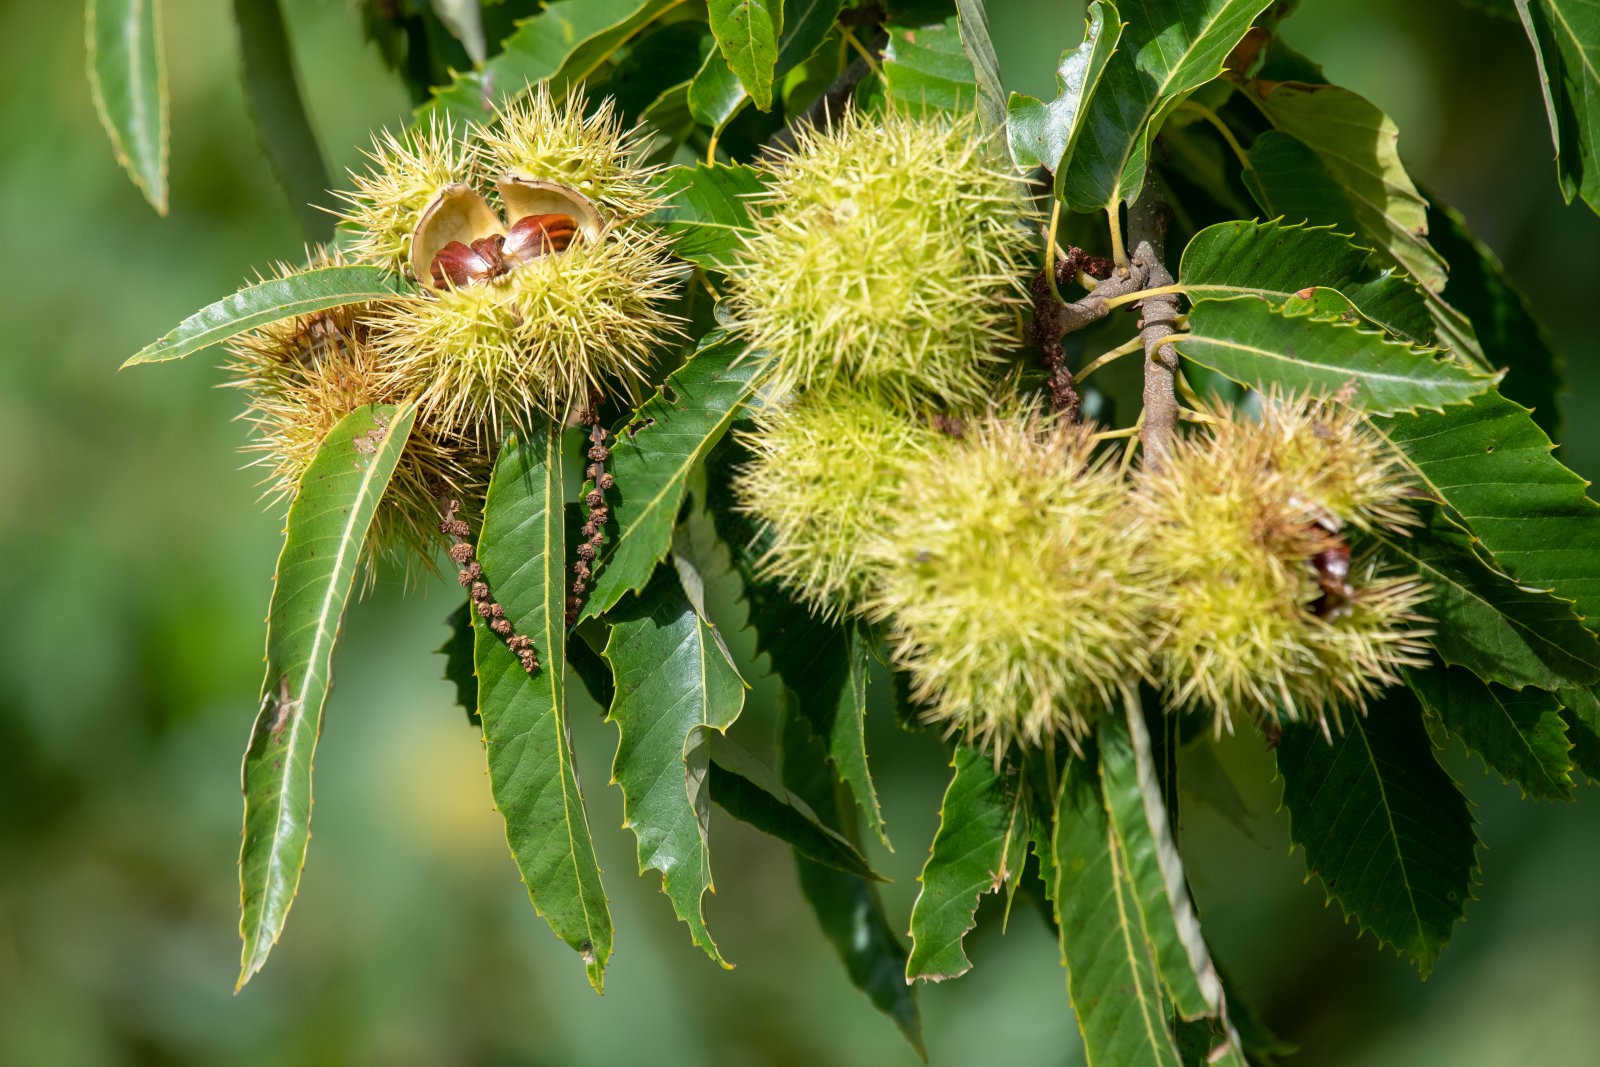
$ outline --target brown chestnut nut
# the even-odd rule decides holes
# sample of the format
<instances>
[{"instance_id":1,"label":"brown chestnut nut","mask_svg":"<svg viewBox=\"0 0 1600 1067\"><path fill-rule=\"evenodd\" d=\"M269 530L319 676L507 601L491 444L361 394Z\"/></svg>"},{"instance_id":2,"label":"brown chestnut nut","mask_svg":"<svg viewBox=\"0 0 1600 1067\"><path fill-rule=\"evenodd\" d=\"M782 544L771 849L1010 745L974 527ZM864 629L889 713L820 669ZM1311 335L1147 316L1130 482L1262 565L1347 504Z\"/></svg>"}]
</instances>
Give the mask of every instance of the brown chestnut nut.
<instances>
[{"instance_id":1,"label":"brown chestnut nut","mask_svg":"<svg viewBox=\"0 0 1600 1067\"><path fill-rule=\"evenodd\" d=\"M495 259L490 259L476 248L480 242L474 242L471 247L459 241L451 241L441 248L431 263L430 272L434 286L441 288L452 286L460 287L481 279L492 277L498 266L498 250L494 250Z\"/></svg>"},{"instance_id":2,"label":"brown chestnut nut","mask_svg":"<svg viewBox=\"0 0 1600 1067\"><path fill-rule=\"evenodd\" d=\"M558 213L527 215L514 223L504 241L503 250L504 257L516 265L548 253L564 251L577 236L577 220L569 215Z\"/></svg>"}]
</instances>

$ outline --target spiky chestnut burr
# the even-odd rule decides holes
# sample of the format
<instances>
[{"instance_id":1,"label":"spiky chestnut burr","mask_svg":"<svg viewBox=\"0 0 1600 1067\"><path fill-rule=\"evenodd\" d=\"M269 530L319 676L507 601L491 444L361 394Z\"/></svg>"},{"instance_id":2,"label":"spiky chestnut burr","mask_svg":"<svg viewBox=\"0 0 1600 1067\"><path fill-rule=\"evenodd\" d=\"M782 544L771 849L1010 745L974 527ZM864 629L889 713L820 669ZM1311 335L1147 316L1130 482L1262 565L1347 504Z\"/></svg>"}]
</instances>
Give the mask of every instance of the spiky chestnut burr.
<instances>
[{"instance_id":1,"label":"spiky chestnut burr","mask_svg":"<svg viewBox=\"0 0 1600 1067\"><path fill-rule=\"evenodd\" d=\"M617 391L630 396L643 379L659 346L678 332L678 320L663 309L683 272L669 260L665 238L641 227L608 227L597 239L575 238L565 249L539 255L488 281L433 290L393 300L372 332L374 343L383 355L390 389L419 396L421 413L457 434L480 442L496 438L506 429L525 428L546 417L566 421L595 396Z\"/></svg>"},{"instance_id":2,"label":"spiky chestnut burr","mask_svg":"<svg viewBox=\"0 0 1600 1067\"><path fill-rule=\"evenodd\" d=\"M949 445L947 436L929 419L909 415L882 399L843 388L821 393L804 393L757 415L754 428L740 435L752 458L737 473L734 487L742 507L762 522L770 537L757 565L764 576L777 581L819 616L836 618L856 608L874 575L862 549L884 527L886 511L899 496L906 467Z\"/></svg>"},{"instance_id":3,"label":"spiky chestnut burr","mask_svg":"<svg viewBox=\"0 0 1600 1067\"><path fill-rule=\"evenodd\" d=\"M755 351L765 352L779 389L848 385L880 392L910 407L929 402L982 402L1003 348L1019 341L1023 263L1032 242L1016 180L1001 169L972 117L916 116L896 111L871 116L851 109L824 131L803 129L792 152L765 164L771 178L752 234L742 248L726 294L734 320Z\"/></svg>"},{"instance_id":4,"label":"spiky chestnut burr","mask_svg":"<svg viewBox=\"0 0 1600 1067\"><path fill-rule=\"evenodd\" d=\"M909 673L913 697L925 706L925 718L1000 756L1012 746L1036 747L1059 735L1076 748L1104 708L1123 697L1147 673L1144 628L1155 584L1128 529L1126 481L1097 454L1089 428L1031 414L977 418L954 448L907 467L902 495L885 516L868 550L878 574L866 607L871 618L888 622L892 661Z\"/></svg>"},{"instance_id":5,"label":"spiky chestnut burr","mask_svg":"<svg viewBox=\"0 0 1600 1067\"><path fill-rule=\"evenodd\" d=\"M1151 615L1156 675L1176 706L1208 709L1221 730L1235 714L1336 724L1343 708L1362 709L1370 697L1400 680L1401 669L1426 663L1420 607L1428 593L1418 576L1390 573L1372 551L1352 556L1350 532L1377 527L1398 530L1415 521L1406 502L1413 488L1386 447L1341 400L1268 396L1256 421L1216 408L1200 431L1175 440L1170 461L1139 476L1134 508L1150 562L1170 585Z\"/></svg>"},{"instance_id":6,"label":"spiky chestnut burr","mask_svg":"<svg viewBox=\"0 0 1600 1067\"><path fill-rule=\"evenodd\" d=\"M517 657L525 672L531 675L540 670L540 662L531 638L515 632L513 623L506 615L503 607L494 599L481 565L475 560L475 549L470 539L470 525L459 517L460 501L452 499L445 502L443 517L437 528L450 540L449 556L458 567L458 581L467 590L474 610Z\"/></svg>"},{"instance_id":7,"label":"spiky chestnut burr","mask_svg":"<svg viewBox=\"0 0 1600 1067\"><path fill-rule=\"evenodd\" d=\"M374 139L367 169L361 173L351 172L352 190L338 194L346 202L340 217L354 235L349 249L353 260L407 272L413 235L427 210L443 189L456 183L475 184L479 176L467 129L435 116L427 124L396 133L385 132Z\"/></svg>"},{"instance_id":8,"label":"spiky chestnut burr","mask_svg":"<svg viewBox=\"0 0 1600 1067\"><path fill-rule=\"evenodd\" d=\"M369 344L372 309L348 306L279 322L237 337L228 344L231 385L244 389L249 399L242 417L252 426L253 438L245 449L264 472L264 497L275 504L290 499L328 432L348 413L367 404L394 403L404 398L386 388L380 360ZM409 437L363 549L368 581L379 556L396 560L409 570L432 571L439 542L436 501L441 493L465 500L481 499L488 458L465 441L453 437L426 420L419 420Z\"/></svg>"},{"instance_id":9,"label":"spiky chestnut burr","mask_svg":"<svg viewBox=\"0 0 1600 1067\"><path fill-rule=\"evenodd\" d=\"M655 211L662 203L655 178L658 171L646 164L652 133L642 126L624 128L613 101L607 97L586 112L584 97L574 92L559 99L542 85L504 106L490 126L475 131L477 163L485 173L513 176L524 182L544 182L574 189L594 203L604 217L615 223L637 220ZM509 212L514 197L505 198Z\"/></svg>"}]
</instances>

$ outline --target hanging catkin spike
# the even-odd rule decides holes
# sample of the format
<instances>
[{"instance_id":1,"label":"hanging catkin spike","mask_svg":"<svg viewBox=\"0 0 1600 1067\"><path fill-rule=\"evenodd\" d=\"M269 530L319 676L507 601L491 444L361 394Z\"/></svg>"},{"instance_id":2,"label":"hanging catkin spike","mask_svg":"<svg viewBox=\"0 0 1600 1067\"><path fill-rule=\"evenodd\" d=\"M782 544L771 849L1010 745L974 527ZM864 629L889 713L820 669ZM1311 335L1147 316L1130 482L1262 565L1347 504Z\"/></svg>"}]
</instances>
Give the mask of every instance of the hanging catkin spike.
<instances>
[{"instance_id":1,"label":"hanging catkin spike","mask_svg":"<svg viewBox=\"0 0 1600 1067\"><path fill-rule=\"evenodd\" d=\"M531 638L515 633L511 620L506 617L503 606L493 599L482 568L475 558L475 550L469 538L470 529L467 523L458 517L460 501L452 499L447 502L444 519L438 528L451 540L449 555L459 568L458 581L468 592L475 611L518 658L525 671L532 676L540 669L540 662Z\"/></svg>"},{"instance_id":2,"label":"hanging catkin spike","mask_svg":"<svg viewBox=\"0 0 1600 1067\"><path fill-rule=\"evenodd\" d=\"M614 486L614 477L604 469L611 452L606 444L609 436L608 431L600 425L597 407L593 403L579 415L580 423L588 427L590 445L586 454L589 461L585 473L589 487L582 498L586 511L586 521L581 531L585 539L576 549L577 560L573 564L573 580L567 604L567 622L569 626L575 622L582 608L589 584L597 568L596 561L604 542L604 528L610 516L604 493Z\"/></svg>"}]
</instances>

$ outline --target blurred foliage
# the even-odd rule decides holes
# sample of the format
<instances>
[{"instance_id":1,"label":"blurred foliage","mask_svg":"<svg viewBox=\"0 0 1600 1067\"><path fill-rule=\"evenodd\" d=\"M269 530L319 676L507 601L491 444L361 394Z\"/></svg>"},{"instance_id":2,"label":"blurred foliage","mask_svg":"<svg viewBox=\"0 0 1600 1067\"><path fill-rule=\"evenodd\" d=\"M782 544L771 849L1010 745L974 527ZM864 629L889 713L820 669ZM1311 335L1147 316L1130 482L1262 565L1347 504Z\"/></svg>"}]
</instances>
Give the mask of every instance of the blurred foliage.
<instances>
[{"instance_id":1,"label":"blurred foliage","mask_svg":"<svg viewBox=\"0 0 1600 1067\"><path fill-rule=\"evenodd\" d=\"M718 969L685 939L652 875L635 879L628 835L596 832L620 933L606 998L589 993L511 875L477 736L463 725L436 655L457 593L442 586L379 594L348 619L319 763L317 832L292 928L273 967L234 999L238 762L259 681L260 619L281 520L252 506L254 472L238 469L243 430L214 359L195 358L160 375L115 374L120 360L271 258L298 256L298 226L248 128L227 5L167 0L172 109L171 218L156 218L114 164L83 85L83 31L76 8L21 3L0 7L0 51L22 92L0 101L9 146L0 220L17 261L0 314L0 494L4 494L0 722L0 1064L915 1064L914 1053L848 982L829 946L810 929L787 850L715 812L717 895L705 901L733 973ZM1351 936L1291 855L1267 756L1243 738L1191 750L1188 782L1215 799L1183 813L1192 882L1219 958L1305 1065L1572 1063L1600 1058L1599 810L1589 795L1573 806L1527 805L1455 750L1451 766L1479 807L1489 902L1473 904L1433 979L1423 985L1401 960ZM1406 161L1503 258L1568 365L1567 458L1580 472L1600 471L1600 427L1581 413L1600 398L1591 308L1600 277L1600 219L1558 197L1530 53L1516 26L1449 1L1302 0L1284 35L1316 53L1330 79L1366 94L1396 118ZM1052 940L1033 908L1017 907L1005 938L992 920L968 941L974 973L921 995L926 1041L937 1063L1064 1064L1080 1060ZM344 0L297 0L284 5L312 121L335 173L354 163L371 127L403 121L410 101ZM902 756L874 767L899 853L872 849L890 916L907 917L945 776L945 756L933 738L901 736L881 706L870 723ZM1077 41L1081 3L994 0L990 22L1008 88L1049 98L1059 51ZM573 719L596 831L621 823L621 796L604 784L616 731L585 703ZM751 714L771 714L776 694L770 682L751 693Z\"/></svg>"}]
</instances>

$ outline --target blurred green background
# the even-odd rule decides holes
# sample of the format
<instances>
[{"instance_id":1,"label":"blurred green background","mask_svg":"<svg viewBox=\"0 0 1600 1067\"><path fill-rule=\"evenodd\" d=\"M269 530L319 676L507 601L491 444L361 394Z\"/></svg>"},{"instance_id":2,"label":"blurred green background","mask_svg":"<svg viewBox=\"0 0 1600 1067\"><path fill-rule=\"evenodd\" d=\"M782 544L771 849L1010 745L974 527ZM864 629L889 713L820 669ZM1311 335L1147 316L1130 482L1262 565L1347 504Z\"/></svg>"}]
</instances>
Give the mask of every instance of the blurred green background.
<instances>
[{"instance_id":1,"label":"blurred green background","mask_svg":"<svg viewBox=\"0 0 1600 1067\"><path fill-rule=\"evenodd\" d=\"M852 989L797 893L787 852L715 812L713 929L736 970L724 973L692 947L651 877L638 878L616 791L604 788L616 733L589 707L576 712L575 738L619 931L604 999L588 992L579 964L531 912L492 812L479 744L438 675L452 589L381 590L348 618L318 766L315 842L289 930L265 972L235 997L239 758L252 715L279 521L261 510L236 450L245 435L213 355L117 375L122 358L272 259L299 255L299 234L247 127L226 3L166 0L172 106L172 217L157 219L117 169L88 99L78 5L7 3L0 10L6 171L0 218L11 268L0 310L0 550L0 760L0 1064L914 1064L894 1028ZM1183 819L1195 888L1220 960L1307 1065L1600 1063L1600 799L1587 787L1574 806L1531 805L1455 751L1450 764L1479 808L1483 888L1430 981L1346 927L1291 853L1259 745L1240 737L1220 753L1241 784L1245 816L1192 807ZM1531 58L1519 27L1448 0L1304 0L1285 37L1395 116L1413 173L1457 205L1528 293L1568 361L1567 458L1580 472L1600 472L1600 427L1582 413L1600 402L1594 311L1600 278L1600 219L1560 203ZM1019 905L1004 938L992 906L969 944L975 971L920 995L932 1062L1000 1067L1081 1062L1054 947L1035 912ZM370 128L404 120L406 95L363 41L347 0L288 2L297 59L330 164L352 166ZM939 745L876 723L876 770L899 852L879 856L892 918L904 927L946 774ZM990 0L994 35L1010 87L1047 95L1057 54L1080 36L1081 2Z\"/></svg>"}]
</instances>

